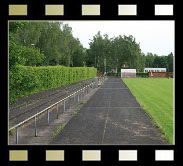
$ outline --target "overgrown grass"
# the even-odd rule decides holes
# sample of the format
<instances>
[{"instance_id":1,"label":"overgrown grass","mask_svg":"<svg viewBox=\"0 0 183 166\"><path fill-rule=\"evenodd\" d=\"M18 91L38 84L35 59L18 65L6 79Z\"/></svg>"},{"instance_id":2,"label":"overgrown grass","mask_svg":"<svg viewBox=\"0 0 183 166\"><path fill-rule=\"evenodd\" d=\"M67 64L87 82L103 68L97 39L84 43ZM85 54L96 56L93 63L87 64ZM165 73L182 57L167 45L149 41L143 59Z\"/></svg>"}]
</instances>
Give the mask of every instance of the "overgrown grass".
<instances>
[{"instance_id":1,"label":"overgrown grass","mask_svg":"<svg viewBox=\"0 0 183 166\"><path fill-rule=\"evenodd\" d=\"M72 116L74 116L78 113L76 112L74 112L73 111Z\"/></svg>"},{"instance_id":2,"label":"overgrown grass","mask_svg":"<svg viewBox=\"0 0 183 166\"><path fill-rule=\"evenodd\" d=\"M52 137L53 138L55 138L62 130L65 126L66 124L65 123L57 127L57 129L53 132Z\"/></svg>"},{"instance_id":3,"label":"overgrown grass","mask_svg":"<svg viewBox=\"0 0 183 166\"><path fill-rule=\"evenodd\" d=\"M79 111L80 109L81 108L77 108L76 111Z\"/></svg>"},{"instance_id":4,"label":"overgrown grass","mask_svg":"<svg viewBox=\"0 0 183 166\"><path fill-rule=\"evenodd\" d=\"M127 86L128 86L132 93L136 98L139 103L152 119L155 124L159 127L159 129L164 136L164 138L168 141L169 145L174 143L173 136L173 127L174 123L173 118L174 120L173 101L173 79L161 78L133 78L127 79L129 78L123 78L123 80Z\"/></svg>"},{"instance_id":5,"label":"overgrown grass","mask_svg":"<svg viewBox=\"0 0 183 166\"><path fill-rule=\"evenodd\" d=\"M13 129L9 131L9 135L13 135L15 133L16 129Z\"/></svg>"},{"instance_id":6,"label":"overgrown grass","mask_svg":"<svg viewBox=\"0 0 183 166\"><path fill-rule=\"evenodd\" d=\"M87 102L86 101L82 101L82 102L77 103L78 105L82 104L86 104Z\"/></svg>"}]
</instances>

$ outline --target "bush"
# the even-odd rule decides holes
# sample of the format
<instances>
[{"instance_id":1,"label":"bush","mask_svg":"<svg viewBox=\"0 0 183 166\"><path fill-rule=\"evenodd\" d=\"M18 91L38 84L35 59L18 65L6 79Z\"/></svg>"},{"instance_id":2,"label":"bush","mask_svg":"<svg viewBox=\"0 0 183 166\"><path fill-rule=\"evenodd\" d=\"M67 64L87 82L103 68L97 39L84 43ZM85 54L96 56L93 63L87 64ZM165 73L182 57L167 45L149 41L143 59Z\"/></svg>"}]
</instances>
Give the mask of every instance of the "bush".
<instances>
[{"instance_id":1,"label":"bush","mask_svg":"<svg viewBox=\"0 0 183 166\"><path fill-rule=\"evenodd\" d=\"M15 44L11 39L9 42L9 70L10 70L15 67L15 66L19 64L24 65L25 63L25 59L21 56L23 51L23 48L25 47Z\"/></svg>"},{"instance_id":2,"label":"bush","mask_svg":"<svg viewBox=\"0 0 183 166\"><path fill-rule=\"evenodd\" d=\"M136 77L141 77L145 78L148 77L148 73L141 72L137 72L136 75ZM112 77L121 77L121 72L117 72L119 73L108 73L107 76Z\"/></svg>"},{"instance_id":3,"label":"bush","mask_svg":"<svg viewBox=\"0 0 183 166\"><path fill-rule=\"evenodd\" d=\"M107 76L112 77L121 77L121 72L117 72L119 73L107 73Z\"/></svg>"},{"instance_id":4,"label":"bush","mask_svg":"<svg viewBox=\"0 0 183 166\"><path fill-rule=\"evenodd\" d=\"M9 72L9 99L10 104L13 104L18 98L30 95L31 94L36 93L41 91L59 87L65 85L71 84L77 82L89 79L94 77L98 74L96 68L90 67L70 67L58 66L38 67L22 66L20 65L15 68Z\"/></svg>"},{"instance_id":5,"label":"bush","mask_svg":"<svg viewBox=\"0 0 183 166\"><path fill-rule=\"evenodd\" d=\"M147 78L148 77L148 73L141 72L137 72L136 75L136 77L140 77Z\"/></svg>"},{"instance_id":6,"label":"bush","mask_svg":"<svg viewBox=\"0 0 183 166\"><path fill-rule=\"evenodd\" d=\"M21 57L23 57L25 60L25 64L23 65L28 66L41 66L42 63L45 58L44 54L40 52L40 49L38 48L30 47L26 47L24 46L22 50Z\"/></svg>"}]
</instances>

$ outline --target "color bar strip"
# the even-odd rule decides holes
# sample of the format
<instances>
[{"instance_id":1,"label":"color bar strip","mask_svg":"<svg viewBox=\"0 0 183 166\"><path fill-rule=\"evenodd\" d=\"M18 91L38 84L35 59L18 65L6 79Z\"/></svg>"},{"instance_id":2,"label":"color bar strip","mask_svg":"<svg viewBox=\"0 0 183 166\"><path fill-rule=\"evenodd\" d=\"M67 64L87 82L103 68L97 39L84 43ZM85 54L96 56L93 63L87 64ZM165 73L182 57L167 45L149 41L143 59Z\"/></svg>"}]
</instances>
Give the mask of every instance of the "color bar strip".
<instances>
[{"instance_id":1,"label":"color bar strip","mask_svg":"<svg viewBox=\"0 0 183 166\"><path fill-rule=\"evenodd\" d=\"M82 15L100 15L100 5L82 5Z\"/></svg>"},{"instance_id":2,"label":"color bar strip","mask_svg":"<svg viewBox=\"0 0 183 166\"><path fill-rule=\"evenodd\" d=\"M155 15L173 15L173 5L155 5Z\"/></svg>"},{"instance_id":3,"label":"color bar strip","mask_svg":"<svg viewBox=\"0 0 183 166\"><path fill-rule=\"evenodd\" d=\"M137 150L119 150L119 161L137 161Z\"/></svg>"},{"instance_id":4,"label":"color bar strip","mask_svg":"<svg viewBox=\"0 0 183 166\"><path fill-rule=\"evenodd\" d=\"M28 151L26 150L10 150L9 153L9 161L28 161Z\"/></svg>"},{"instance_id":5,"label":"color bar strip","mask_svg":"<svg viewBox=\"0 0 183 166\"><path fill-rule=\"evenodd\" d=\"M64 150L46 150L46 161L64 161Z\"/></svg>"},{"instance_id":6,"label":"color bar strip","mask_svg":"<svg viewBox=\"0 0 183 166\"><path fill-rule=\"evenodd\" d=\"M100 161L101 159L101 151L99 150L83 150L82 153L82 160L85 161Z\"/></svg>"},{"instance_id":7,"label":"color bar strip","mask_svg":"<svg viewBox=\"0 0 183 166\"><path fill-rule=\"evenodd\" d=\"M156 150L155 153L155 161L173 161L174 159L174 151L172 150Z\"/></svg>"},{"instance_id":8,"label":"color bar strip","mask_svg":"<svg viewBox=\"0 0 183 166\"><path fill-rule=\"evenodd\" d=\"M45 15L64 15L64 5L45 5Z\"/></svg>"},{"instance_id":9,"label":"color bar strip","mask_svg":"<svg viewBox=\"0 0 183 166\"><path fill-rule=\"evenodd\" d=\"M137 15L137 5L118 5L118 15Z\"/></svg>"},{"instance_id":10,"label":"color bar strip","mask_svg":"<svg viewBox=\"0 0 183 166\"><path fill-rule=\"evenodd\" d=\"M27 15L27 5L9 5L9 15L13 16L14 15Z\"/></svg>"}]
</instances>

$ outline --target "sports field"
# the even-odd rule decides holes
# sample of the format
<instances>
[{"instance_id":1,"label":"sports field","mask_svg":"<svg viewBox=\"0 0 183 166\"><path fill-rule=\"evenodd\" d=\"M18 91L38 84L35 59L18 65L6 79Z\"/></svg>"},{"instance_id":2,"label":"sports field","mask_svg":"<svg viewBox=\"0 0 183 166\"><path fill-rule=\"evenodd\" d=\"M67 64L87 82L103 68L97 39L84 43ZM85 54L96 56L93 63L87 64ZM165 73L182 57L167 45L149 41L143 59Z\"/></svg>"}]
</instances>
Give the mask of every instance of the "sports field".
<instances>
[{"instance_id":1,"label":"sports field","mask_svg":"<svg viewBox=\"0 0 183 166\"><path fill-rule=\"evenodd\" d=\"M164 137L168 142L170 144L174 144L174 131L173 133L174 127L174 117L173 100L174 92L173 94L174 89L173 87L174 83L174 79L160 78L123 78L123 80L128 87L136 98L139 103L152 119L154 123L158 126L161 133L163 133Z\"/></svg>"}]
</instances>

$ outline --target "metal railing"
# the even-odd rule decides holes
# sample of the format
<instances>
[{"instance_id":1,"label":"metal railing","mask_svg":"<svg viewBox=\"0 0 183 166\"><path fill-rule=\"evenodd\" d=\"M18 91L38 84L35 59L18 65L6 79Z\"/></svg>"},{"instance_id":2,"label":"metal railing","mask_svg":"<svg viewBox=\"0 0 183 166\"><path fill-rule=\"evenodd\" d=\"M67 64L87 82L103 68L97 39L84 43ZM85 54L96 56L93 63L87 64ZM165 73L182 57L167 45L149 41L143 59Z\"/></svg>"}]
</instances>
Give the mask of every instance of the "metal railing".
<instances>
[{"instance_id":1,"label":"metal railing","mask_svg":"<svg viewBox=\"0 0 183 166\"><path fill-rule=\"evenodd\" d=\"M76 103L76 94L78 94L77 102L79 102L80 99L79 94L81 94L81 97L85 95L87 92L87 94L89 93L91 88L95 88L94 87L95 82L92 82L92 83L75 92L61 100L55 103L34 115L28 118L14 126L9 129L9 131L16 129L16 144L18 144L18 128L27 122L33 119L34 119L35 136L36 137L38 136L37 127L37 117L43 113L47 111L48 126L50 123L50 114L49 109L54 108L52 107L56 106L57 116L57 120L59 117L58 104L63 102L64 104L64 113L66 110L66 100L71 99L73 96L74 100L74 103ZM101 82L104 82L105 80L105 78L100 78Z\"/></svg>"}]
</instances>

